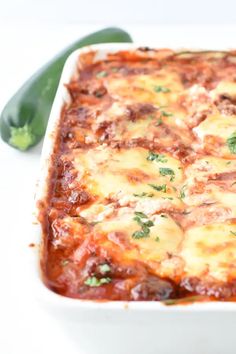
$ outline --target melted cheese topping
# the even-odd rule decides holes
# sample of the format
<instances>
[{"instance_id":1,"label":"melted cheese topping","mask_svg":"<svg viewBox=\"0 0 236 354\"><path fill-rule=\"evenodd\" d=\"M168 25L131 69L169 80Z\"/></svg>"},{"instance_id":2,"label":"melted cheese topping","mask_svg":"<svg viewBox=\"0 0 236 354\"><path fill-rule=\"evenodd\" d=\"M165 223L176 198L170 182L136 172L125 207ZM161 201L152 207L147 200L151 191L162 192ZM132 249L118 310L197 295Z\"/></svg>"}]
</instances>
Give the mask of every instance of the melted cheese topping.
<instances>
[{"instance_id":1,"label":"melted cheese topping","mask_svg":"<svg viewBox=\"0 0 236 354\"><path fill-rule=\"evenodd\" d=\"M175 223L173 219L165 215L157 215L149 219L153 221L153 226L150 227L150 236L142 239L134 239L132 236L134 232L140 229L140 227L134 219L135 215L132 209L125 209L120 212L118 216L105 222L99 223L96 227L96 232L105 234L109 240L109 235L115 232L124 234L131 246L122 251L122 257L130 259L140 259L144 261L148 261L160 262L167 259L169 254L177 255L179 252L180 246L183 239L183 232L179 226ZM161 267L159 265L150 263L155 273L159 273L161 272L166 273L165 264Z\"/></svg>"},{"instance_id":2,"label":"melted cheese topping","mask_svg":"<svg viewBox=\"0 0 236 354\"><path fill-rule=\"evenodd\" d=\"M226 95L231 97L234 98L236 97L236 83L233 81L229 81L221 80L218 84L215 89L211 91L211 95L214 99L219 97L221 95Z\"/></svg>"},{"instance_id":3,"label":"melted cheese topping","mask_svg":"<svg viewBox=\"0 0 236 354\"><path fill-rule=\"evenodd\" d=\"M215 278L219 280L226 281L229 276L236 276L236 268L235 264L236 250L236 239L235 235L236 229L236 225L220 224L215 224L213 225L209 225L193 228L186 233L185 240L183 244L183 248L181 255L185 262L185 267L184 269L187 275L206 277L204 276Z\"/></svg>"},{"instance_id":4,"label":"melted cheese topping","mask_svg":"<svg viewBox=\"0 0 236 354\"><path fill-rule=\"evenodd\" d=\"M216 114L208 117L196 128L194 130L199 138L203 141L206 136L215 136L218 138L222 139L224 143L230 135L235 132L236 128L236 115L223 117L221 116L223 115L218 113ZM211 128L214 126L214 129Z\"/></svg>"},{"instance_id":5,"label":"melted cheese topping","mask_svg":"<svg viewBox=\"0 0 236 354\"><path fill-rule=\"evenodd\" d=\"M162 71L159 71L159 73L155 75L136 75L129 77L129 85L127 85L127 80L123 78L119 78L108 80L106 80L106 86L110 92L111 96L119 100L125 99L125 101L130 103L137 102L148 103L152 103L155 105L160 106L166 105L177 100L179 91L180 93L183 87L180 80L179 76L173 72L169 72L167 76L165 70ZM162 92L159 88L162 87L168 88L168 92Z\"/></svg>"},{"instance_id":6,"label":"melted cheese topping","mask_svg":"<svg viewBox=\"0 0 236 354\"><path fill-rule=\"evenodd\" d=\"M179 55L169 51L139 52L135 58L129 52L114 54L105 61L94 64L87 58L81 65L79 82L72 82L69 86L73 101L62 115L60 126L60 140L56 149L55 175L50 183L53 187L47 207L48 223L46 276L51 284L55 284L56 291L68 296L81 298L127 300L158 300L190 293L233 299L236 293L234 286L236 279L236 140L236 86L232 74L236 69L236 63L228 59L227 53L190 53Z\"/></svg>"},{"instance_id":7,"label":"melted cheese topping","mask_svg":"<svg viewBox=\"0 0 236 354\"><path fill-rule=\"evenodd\" d=\"M160 161L148 161L149 151L140 147L129 149L123 149L115 150L103 145L102 147L91 149L87 152L75 152L75 166L80 171L79 176L79 182L86 180L86 186L90 192L103 197L117 197L121 194L128 195L133 195L141 193L152 193L158 196L165 197L173 195L173 187L182 180L182 171L180 162L165 153ZM165 184L169 186L168 193L158 192L150 185L162 185ZM163 175L163 169L170 169L171 174ZM173 181L170 181L173 174Z\"/></svg>"}]
</instances>

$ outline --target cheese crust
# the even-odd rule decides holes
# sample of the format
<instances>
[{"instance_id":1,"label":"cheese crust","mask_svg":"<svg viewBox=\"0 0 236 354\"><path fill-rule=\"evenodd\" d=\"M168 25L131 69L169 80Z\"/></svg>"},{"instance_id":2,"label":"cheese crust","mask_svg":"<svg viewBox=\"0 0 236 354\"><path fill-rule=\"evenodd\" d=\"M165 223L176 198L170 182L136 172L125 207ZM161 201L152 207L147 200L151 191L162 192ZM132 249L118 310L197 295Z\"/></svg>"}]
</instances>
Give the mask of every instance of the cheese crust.
<instances>
[{"instance_id":1,"label":"cheese crust","mask_svg":"<svg viewBox=\"0 0 236 354\"><path fill-rule=\"evenodd\" d=\"M93 53L85 54L78 64L78 76L67 85L72 100L62 112L55 143L48 195L43 204L40 220L45 231L42 263L43 275L46 285L56 292L72 298L114 300L166 300L196 296L200 300L235 300L236 292L236 52L189 52L177 53L170 50L156 50L141 48L130 52L120 52L110 55L103 61L93 62Z\"/></svg>"}]
</instances>

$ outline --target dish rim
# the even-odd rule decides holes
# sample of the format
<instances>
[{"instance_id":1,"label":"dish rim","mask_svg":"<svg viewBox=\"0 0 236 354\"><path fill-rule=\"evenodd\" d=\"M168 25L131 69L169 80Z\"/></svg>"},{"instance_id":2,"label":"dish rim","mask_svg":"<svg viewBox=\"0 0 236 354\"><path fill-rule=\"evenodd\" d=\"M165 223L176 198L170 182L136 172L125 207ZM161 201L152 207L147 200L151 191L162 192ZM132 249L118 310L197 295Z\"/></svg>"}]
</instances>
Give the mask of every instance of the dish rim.
<instances>
[{"instance_id":1,"label":"dish rim","mask_svg":"<svg viewBox=\"0 0 236 354\"><path fill-rule=\"evenodd\" d=\"M37 247L34 257L34 265L31 265L34 273L33 277L34 281L33 287L36 292L37 297L54 306L62 306L65 308L95 310L130 310L135 311L188 312L236 311L236 305L234 302L214 301L198 302L179 304L175 304L168 306L162 302L156 301L116 301L82 300L63 296L54 292L45 285L41 276L40 253L40 247ZM37 219L39 212L37 202L45 199L52 151L54 144L56 130L64 103L70 98L67 90L65 84L69 82L75 72L79 56L92 51L97 52L93 61L104 59L108 53L113 53L123 50L136 50L144 45L133 43L106 43L87 46L76 50L68 57L64 66L54 100L49 118L40 159L40 170L38 182L36 187L35 202L35 214ZM43 234L40 222L37 222L36 229L37 239L37 243L41 245ZM185 50L194 51L208 50L205 48L200 49L196 48L176 48L172 47L172 49L178 52ZM162 49L155 46L149 48L158 49ZM220 52L227 49L219 49Z\"/></svg>"}]
</instances>

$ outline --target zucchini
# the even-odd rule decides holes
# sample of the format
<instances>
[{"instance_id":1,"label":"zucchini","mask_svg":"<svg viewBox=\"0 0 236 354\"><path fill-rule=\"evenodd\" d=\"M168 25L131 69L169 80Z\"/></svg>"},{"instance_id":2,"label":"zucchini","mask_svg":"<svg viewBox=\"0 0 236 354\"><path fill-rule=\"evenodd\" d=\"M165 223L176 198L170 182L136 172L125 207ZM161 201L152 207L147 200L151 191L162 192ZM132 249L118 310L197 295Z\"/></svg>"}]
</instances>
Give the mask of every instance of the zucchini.
<instances>
[{"instance_id":1,"label":"zucchini","mask_svg":"<svg viewBox=\"0 0 236 354\"><path fill-rule=\"evenodd\" d=\"M126 42L131 42L132 40L128 33L118 28L106 28L86 36L72 44L60 53L32 76L22 86L9 101L5 106L0 117L0 133L3 140L11 146L20 150L24 151L37 144L44 135L46 128L48 119L59 81L62 69L67 58L74 50L82 47L88 45L99 43Z\"/></svg>"}]
</instances>

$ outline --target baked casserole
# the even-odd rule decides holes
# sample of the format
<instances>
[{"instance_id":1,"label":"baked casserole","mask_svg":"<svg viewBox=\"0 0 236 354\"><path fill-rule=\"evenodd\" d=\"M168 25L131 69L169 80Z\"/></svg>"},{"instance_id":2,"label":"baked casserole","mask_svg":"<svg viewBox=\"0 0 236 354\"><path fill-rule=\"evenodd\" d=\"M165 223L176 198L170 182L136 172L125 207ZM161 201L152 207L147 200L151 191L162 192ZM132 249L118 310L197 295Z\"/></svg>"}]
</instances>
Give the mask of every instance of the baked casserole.
<instances>
[{"instance_id":1,"label":"baked casserole","mask_svg":"<svg viewBox=\"0 0 236 354\"><path fill-rule=\"evenodd\" d=\"M78 72L67 86L72 101L64 106L57 128L49 178L47 196L40 204L40 219L44 232L44 245L41 263L44 281L49 288L62 295L74 298L96 300L161 301L191 298L201 301L212 300L235 300L236 292L236 52L177 52L166 49L158 50L139 48L138 50L122 51L108 55L106 59L94 62L94 51L84 54L78 63Z\"/></svg>"}]
</instances>

